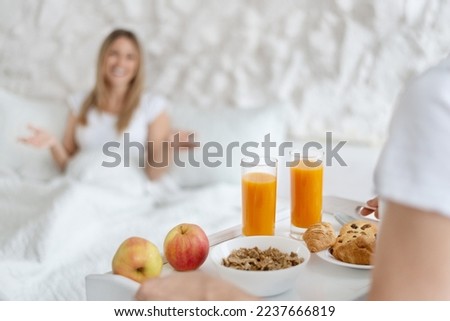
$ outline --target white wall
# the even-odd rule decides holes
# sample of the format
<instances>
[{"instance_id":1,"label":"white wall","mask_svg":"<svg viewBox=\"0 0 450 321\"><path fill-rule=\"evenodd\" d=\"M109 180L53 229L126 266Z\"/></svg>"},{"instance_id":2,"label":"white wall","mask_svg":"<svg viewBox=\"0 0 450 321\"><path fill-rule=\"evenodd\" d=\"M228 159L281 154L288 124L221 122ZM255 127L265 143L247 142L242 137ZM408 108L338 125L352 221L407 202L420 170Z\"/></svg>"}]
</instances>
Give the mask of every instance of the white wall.
<instances>
[{"instance_id":1,"label":"white wall","mask_svg":"<svg viewBox=\"0 0 450 321\"><path fill-rule=\"evenodd\" d=\"M335 137L376 144L382 140L396 95L407 80L419 71L438 61L450 52L450 2L435 0L398 0L380 1L344 0L296 0L229 0L225 1L177 0L154 1L136 0L102 0L98 1L44 0L37 1L15 0L0 0L0 86L13 92L31 97L62 99L72 92L89 88L93 83L96 54L102 39L114 26L134 29L145 43L149 86L179 104L211 108L218 106L253 108L277 101L290 107L291 133L298 137L323 137L323 131L332 130Z\"/></svg>"}]
</instances>

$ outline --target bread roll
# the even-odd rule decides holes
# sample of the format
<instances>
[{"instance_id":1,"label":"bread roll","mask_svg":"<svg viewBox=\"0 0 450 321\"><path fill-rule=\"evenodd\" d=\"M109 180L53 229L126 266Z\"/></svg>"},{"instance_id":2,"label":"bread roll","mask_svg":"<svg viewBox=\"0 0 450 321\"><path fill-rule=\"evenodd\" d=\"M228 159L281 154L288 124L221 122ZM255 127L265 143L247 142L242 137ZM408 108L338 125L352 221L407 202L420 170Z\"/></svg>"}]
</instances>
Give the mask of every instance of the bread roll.
<instances>
[{"instance_id":1,"label":"bread roll","mask_svg":"<svg viewBox=\"0 0 450 321\"><path fill-rule=\"evenodd\" d=\"M348 263L364 265L370 265L375 248L377 228L375 224L365 221L354 221L347 224L342 227L334 245L329 250L332 255L339 260Z\"/></svg>"}]
</instances>

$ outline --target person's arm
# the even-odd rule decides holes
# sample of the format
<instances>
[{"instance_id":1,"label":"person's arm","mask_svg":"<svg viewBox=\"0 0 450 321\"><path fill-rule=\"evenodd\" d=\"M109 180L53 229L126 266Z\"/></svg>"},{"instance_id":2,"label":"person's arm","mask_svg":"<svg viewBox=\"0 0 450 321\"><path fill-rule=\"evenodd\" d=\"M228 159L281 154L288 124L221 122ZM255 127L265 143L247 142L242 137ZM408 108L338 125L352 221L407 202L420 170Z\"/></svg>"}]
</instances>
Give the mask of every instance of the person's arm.
<instances>
[{"instance_id":1,"label":"person's arm","mask_svg":"<svg viewBox=\"0 0 450 321\"><path fill-rule=\"evenodd\" d=\"M258 298L248 294L231 284L225 281L208 275L198 271L189 272L175 273L165 277L155 278L149 280L143 283L136 294L136 299L141 300L168 301L185 301L189 300L202 301L220 301L243 300L257 300Z\"/></svg>"},{"instance_id":2,"label":"person's arm","mask_svg":"<svg viewBox=\"0 0 450 321\"><path fill-rule=\"evenodd\" d=\"M31 145L38 148L48 148L50 151L54 160L60 169L64 170L68 161L77 150L77 147L75 141L75 130L77 118L70 112L66 125L63 141L62 144L55 136L44 129L29 125L28 127L33 133L27 137L20 137L19 140L23 143Z\"/></svg>"},{"instance_id":3,"label":"person's arm","mask_svg":"<svg viewBox=\"0 0 450 321\"><path fill-rule=\"evenodd\" d=\"M169 148L168 144L170 136L170 120L167 113L163 112L149 125L148 132L148 141L150 142L147 153L148 161L146 172L148 176L151 180L157 180L167 171L171 158L170 148Z\"/></svg>"},{"instance_id":4,"label":"person's arm","mask_svg":"<svg viewBox=\"0 0 450 321\"><path fill-rule=\"evenodd\" d=\"M70 159L76 152L78 149L75 139L75 130L77 122L77 117L70 113L66 124L66 127L62 144L57 144L51 148L51 152L53 157L60 167L61 169L65 169L67 163Z\"/></svg>"},{"instance_id":5,"label":"person's arm","mask_svg":"<svg viewBox=\"0 0 450 321\"><path fill-rule=\"evenodd\" d=\"M372 284L368 299L373 300L450 300L450 275L449 271L450 263L450 218L431 212L424 211L387 201L376 248Z\"/></svg>"}]
</instances>

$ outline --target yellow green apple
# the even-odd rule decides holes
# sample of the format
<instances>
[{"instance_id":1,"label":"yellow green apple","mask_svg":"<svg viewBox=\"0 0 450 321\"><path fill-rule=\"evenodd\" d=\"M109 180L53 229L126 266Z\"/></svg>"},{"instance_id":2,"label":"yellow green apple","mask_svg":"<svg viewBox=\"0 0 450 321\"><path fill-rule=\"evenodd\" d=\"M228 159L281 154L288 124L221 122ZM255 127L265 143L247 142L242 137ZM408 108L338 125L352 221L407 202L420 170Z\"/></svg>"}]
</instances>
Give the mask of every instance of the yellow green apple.
<instances>
[{"instance_id":1,"label":"yellow green apple","mask_svg":"<svg viewBox=\"0 0 450 321\"><path fill-rule=\"evenodd\" d=\"M207 258L209 250L209 240L202 228L195 224L184 223L176 226L168 232L164 242L164 254L169 264L177 271L185 271L194 270L201 266Z\"/></svg>"},{"instance_id":2,"label":"yellow green apple","mask_svg":"<svg viewBox=\"0 0 450 321\"><path fill-rule=\"evenodd\" d=\"M127 239L120 245L115 254L112 261L112 270L114 274L118 274L140 283L150 278L159 276L162 269L163 263L161 255L157 247L152 242L140 237L131 237Z\"/></svg>"}]
</instances>

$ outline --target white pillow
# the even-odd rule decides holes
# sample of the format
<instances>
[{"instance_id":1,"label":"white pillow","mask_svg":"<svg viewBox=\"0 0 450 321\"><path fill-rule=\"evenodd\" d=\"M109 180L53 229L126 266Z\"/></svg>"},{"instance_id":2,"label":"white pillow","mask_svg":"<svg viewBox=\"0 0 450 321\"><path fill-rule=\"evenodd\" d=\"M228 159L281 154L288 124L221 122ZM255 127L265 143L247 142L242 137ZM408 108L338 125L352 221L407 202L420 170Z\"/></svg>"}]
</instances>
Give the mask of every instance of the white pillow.
<instances>
[{"instance_id":1,"label":"white pillow","mask_svg":"<svg viewBox=\"0 0 450 321\"><path fill-rule=\"evenodd\" d=\"M284 107L276 105L252 109L241 109L225 108L209 110L204 110L191 107L181 106L174 107L172 111L172 121L174 128L193 131L196 135L196 141L200 142L201 146L193 151L194 159L200 163L199 168L188 163L188 155L186 151L180 153L180 160L185 163L186 167L173 166L171 172L180 185L184 187L194 187L211 183L221 182L236 183L240 182L240 160L242 156L241 147L246 142L255 142L259 144L260 149L248 148L249 151L261 153L261 145L266 134L270 134L271 141L279 143L285 140L286 132L286 125ZM223 157L209 158L209 162L220 161L221 165L217 167L210 167L206 166L203 159L206 142L217 142L223 147ZM233 147L228 167L226 161L226 147L233 142L239 143L239 147ZM209 152L216 152L215 148L211 147ZM277 150L273 147L274 156Z\"/></svg>"},{"instance_id":2,"label":"white pillow","mask_svg":"<svg viewBox=\"0 0 450 321\"><path fill-rule=\"evenodd\" d=\"M50 179L60 172L53 161L49 151L37 149L20 143L17 139L20 136L29 135L30 133L27 129L27 125L31 123L36 126L44 128L61 138L65 126L68 109L63 102L52 100L42 100L28 99L14 94L0 88L0 167L5 171L9 170L14 172L24 178L41 179Z\"/></svg>"}]
</instances>

